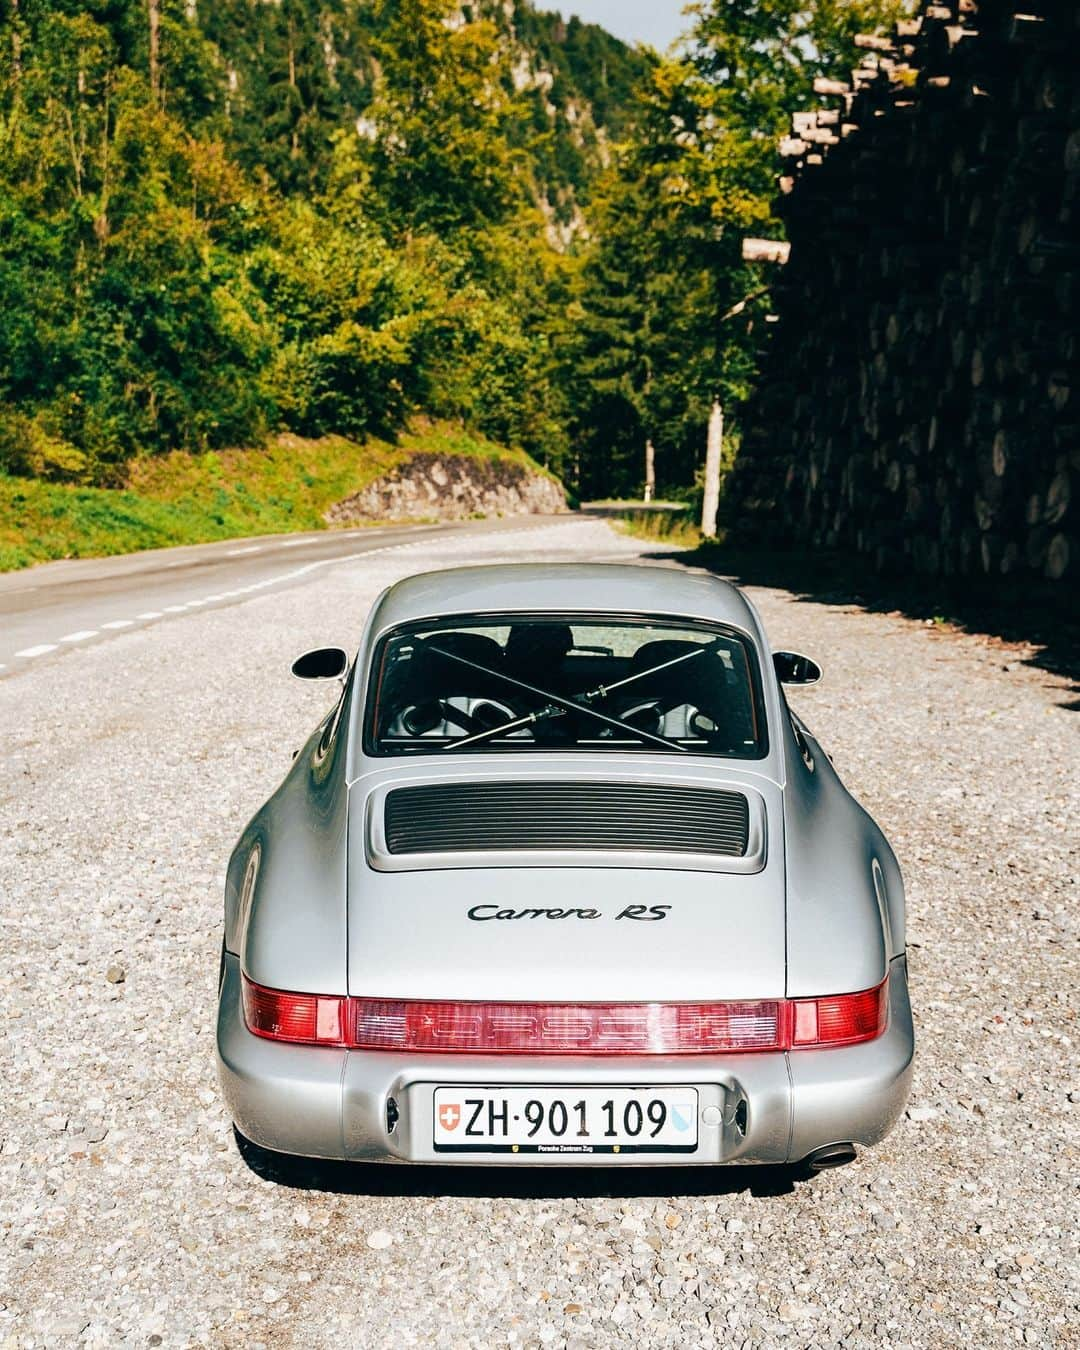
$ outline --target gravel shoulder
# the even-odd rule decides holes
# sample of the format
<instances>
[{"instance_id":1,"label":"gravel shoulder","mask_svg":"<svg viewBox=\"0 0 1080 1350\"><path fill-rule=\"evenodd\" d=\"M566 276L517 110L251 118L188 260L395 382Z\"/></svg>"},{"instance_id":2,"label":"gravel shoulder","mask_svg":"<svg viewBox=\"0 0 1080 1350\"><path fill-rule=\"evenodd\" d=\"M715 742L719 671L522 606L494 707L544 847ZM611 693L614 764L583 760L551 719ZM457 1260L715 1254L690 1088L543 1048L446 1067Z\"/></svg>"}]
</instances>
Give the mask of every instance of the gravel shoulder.
<instances>
[{"instance_id":1,"label":"gravel shoulder","mask_svg":"<svg viewBox=\"0 0 1080 1350\"><path fill-rule=\"evenodd\" d=\"M124 635L0 682L0 1080L0 1346L542 1346L995 1345L1080 1346L1077 821L1080 816L1080 715L1067 709L1068 686L998 645L888 615L799 601L785 591L750 588L775 644L808 651L826 666L826 682L793 698L846 780L892 839L908 880L912 996L920 1044L908 1115L884 1143L844 1170L786 1188L753 1169L604 1174L328 1169L301 1185L268 1177L240 1156L218 1097L213 1060L213 1018L224 866L235 838L322 713L327 696L288 679L288 662L309 644L355 644L371 601L398 575L465 562L649 558L649 547L592 520L509 534L435 539L318 572L305 585Z\"/></svg>"}]
</instances>

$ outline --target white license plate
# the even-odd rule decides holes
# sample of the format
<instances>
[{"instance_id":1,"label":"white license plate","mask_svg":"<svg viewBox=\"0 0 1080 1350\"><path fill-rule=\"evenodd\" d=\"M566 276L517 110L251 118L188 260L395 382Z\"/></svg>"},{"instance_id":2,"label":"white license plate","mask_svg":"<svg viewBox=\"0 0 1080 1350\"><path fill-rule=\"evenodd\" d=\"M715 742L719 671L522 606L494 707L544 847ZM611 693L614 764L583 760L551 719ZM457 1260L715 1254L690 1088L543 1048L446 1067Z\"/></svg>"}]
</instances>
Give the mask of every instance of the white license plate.
<instances>
[{"instance_id":1,"label":"white license plate","mask_svg":"<svg viewBox=\"0 0 1080 1350\"><path fill-rule=\"evenodd\" d=\"M433 1141L436 1152L502 1152L518 1154L585 1153L686 1153L696 1151L698 1136L698 1091L690 1087L494 1087L444 1086L434 1091Z\"/></svg>"}]
</instances>

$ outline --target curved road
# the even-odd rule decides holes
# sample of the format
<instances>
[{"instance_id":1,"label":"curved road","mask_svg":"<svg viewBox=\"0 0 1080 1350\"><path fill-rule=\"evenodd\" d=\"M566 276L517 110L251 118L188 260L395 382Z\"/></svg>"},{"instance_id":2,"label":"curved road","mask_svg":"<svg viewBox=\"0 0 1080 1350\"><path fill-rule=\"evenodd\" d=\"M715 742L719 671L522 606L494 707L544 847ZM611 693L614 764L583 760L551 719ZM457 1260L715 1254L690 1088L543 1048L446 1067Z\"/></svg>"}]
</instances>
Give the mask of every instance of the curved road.
<instances>
[{"instance_id":1,"label":"curved road","mask_svg":"<svg viewBox=\"0 0 1080 1350\"><path fill-rule=\"evenodd\" d=\"M254 537L105 558L61 561L0 575L0 677L32 661L136 627L164 621L199 608L233 605L263 590L295 584L320 568L398 547L423 537L464 536L520 530L557 517L518 518L436 525L396 526Z\"/></svg>"},{"instance_id":2,"label":"curved road","mask_svg":"<svg viewBox=\"0 0 1080 1350\"><path fill-rule=\"evenodd\" d=\"M888 615L802 601L780 590L752 590L774 641L820 658L827 678L792 698L834 755L837 768L890 835L907 874L912 993L919 1042L912 1102L893 1134L851 1166L793 1186L765 1169L576 1170L292 1166L239 1153L218 1095L213 1064L214 1004L225 864L233 842L334 695L288 678L296 652L325 641L355 646L373 599L402 574L463 563L650 559L649 548L595 520L563 519L241 543L98 563L59 564L4 579L0 591L5 671L0 704L0 1347L408 1347L545 1350L683 1347L1078 1347L1078 932L1076 819L1080 819L1080 726L1066 682L1024 664L1024 652Z\"/></svg>"}]
</instances>

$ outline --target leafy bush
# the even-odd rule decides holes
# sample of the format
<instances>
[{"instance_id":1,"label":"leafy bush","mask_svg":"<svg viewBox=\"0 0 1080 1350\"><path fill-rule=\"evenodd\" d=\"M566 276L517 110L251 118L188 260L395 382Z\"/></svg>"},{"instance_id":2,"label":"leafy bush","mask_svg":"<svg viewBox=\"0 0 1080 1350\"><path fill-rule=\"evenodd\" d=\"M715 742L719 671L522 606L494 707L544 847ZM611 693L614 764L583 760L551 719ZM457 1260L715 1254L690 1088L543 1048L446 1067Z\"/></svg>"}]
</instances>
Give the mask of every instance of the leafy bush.
<instances>
[{"instance_id":1,"label":"leafy bush","mask_svg":"<svg viewBox=\"0 0 1080 1350\"><path fill-rule=\"evenodd\" d=\"M42 413L29 417L15 411L0 409L0 473L38 478L48 481L84 481L88 475L89 459L85 453L48 429Z\"/></svg>"}]
</instances>

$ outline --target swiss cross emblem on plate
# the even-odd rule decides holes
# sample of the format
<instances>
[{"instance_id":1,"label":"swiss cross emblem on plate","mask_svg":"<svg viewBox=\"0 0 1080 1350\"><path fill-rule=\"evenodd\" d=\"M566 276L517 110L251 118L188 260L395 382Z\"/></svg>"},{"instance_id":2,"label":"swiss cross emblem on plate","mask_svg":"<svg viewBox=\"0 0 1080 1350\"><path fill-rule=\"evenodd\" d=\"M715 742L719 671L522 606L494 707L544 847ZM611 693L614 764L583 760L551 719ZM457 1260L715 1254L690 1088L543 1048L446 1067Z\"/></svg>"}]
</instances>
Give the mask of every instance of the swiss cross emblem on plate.
<instances>
[{"instance_id":1,"label":"swiss cross emblem on plate","mask_svg":"<svg viewBox=\"0 0 1080 1350\"><path fill-rule=\"evenodd\" d=\"M460 1123L461 1115L461 1106L456 1103L448 1103L439 1105L438 1116L440 1125L447 1131L454 1131Z\"/></svg>"}]
</instances>

